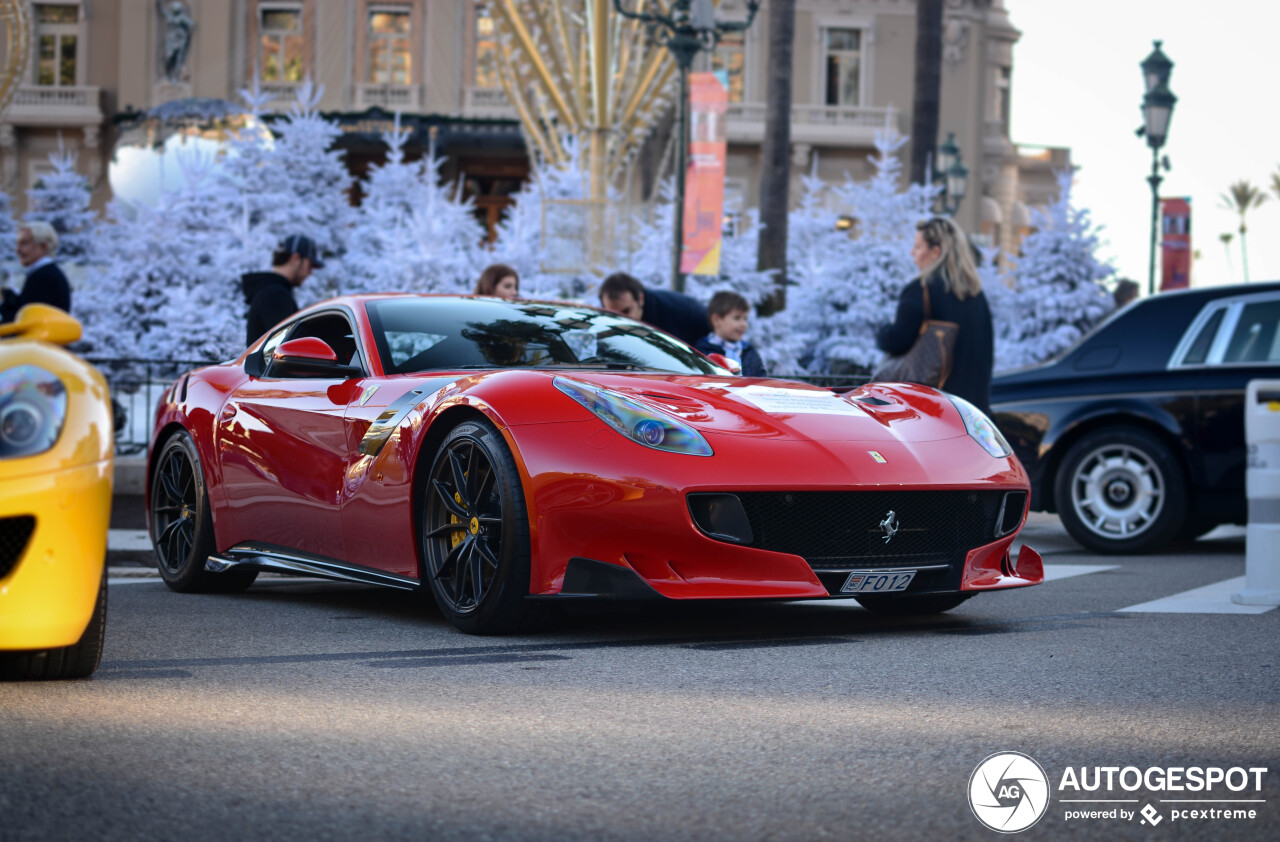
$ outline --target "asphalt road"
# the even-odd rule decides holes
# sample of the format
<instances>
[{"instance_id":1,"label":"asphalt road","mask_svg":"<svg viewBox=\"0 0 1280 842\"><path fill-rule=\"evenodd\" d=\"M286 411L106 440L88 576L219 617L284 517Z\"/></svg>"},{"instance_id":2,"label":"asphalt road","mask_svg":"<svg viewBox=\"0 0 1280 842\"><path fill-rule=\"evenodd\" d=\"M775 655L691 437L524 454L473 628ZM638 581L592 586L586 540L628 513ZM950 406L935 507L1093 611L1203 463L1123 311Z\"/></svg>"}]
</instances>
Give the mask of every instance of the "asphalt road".
<instances>
[{"instance_id":1,"label":"asphalt road","mask_svg":"<svg viewBox=\"0 0 1280 842\"><path fill-rule=\"evenodd\" d=\"M1037 761L1048 777L1044 818L1018 836L1030 839L1280 839L1280 609L1258 614L1167 613L1121 610L1244 574L1243 531L1221 531L1187 548L1153 557L1099 558L1080 551L1052 518L1038 517L1026 535L1058 572L1081 572L1064 564L1109 566L1020 591L980 596L944 616L901 620L879 619L850 602L676 605L640 612L598 611L566 617L547 632L515 638L469 638L450 629L432 605L413 595L334 583L266 577L241 596L188 596L171 593L130 555L115 558L104 664L88 682L0 684L0 840L438 840L651 840L994 839L969 806L970 775L993 752L1020 751ZM1062 790L1063 773L1110 766L1260 768L1260 787L1237 791ZM1158 810L1157 826L1119 818L1066 819L1068 810L1139 809ZM1173 819L1172 809L1254 809L1253 819ZM1174 803L1203 798L1248 799L1251 803ZM1076 804L1075 798L1123 799L1126 803Z\"/></svg>"}]
</instances>

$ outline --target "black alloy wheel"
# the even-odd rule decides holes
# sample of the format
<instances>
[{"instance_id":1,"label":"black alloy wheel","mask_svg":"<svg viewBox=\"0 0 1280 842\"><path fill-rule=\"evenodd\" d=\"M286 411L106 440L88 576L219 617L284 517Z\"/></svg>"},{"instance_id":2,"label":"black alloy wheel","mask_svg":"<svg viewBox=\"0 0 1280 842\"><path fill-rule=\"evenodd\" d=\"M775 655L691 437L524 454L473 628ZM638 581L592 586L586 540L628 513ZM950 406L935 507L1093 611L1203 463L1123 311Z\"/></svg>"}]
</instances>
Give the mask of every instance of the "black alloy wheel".
<instances>
[{"instance_id":1,"label":"black alloy wheel","mask_svg":"<svg viewBox=\"0 0 1280 842\"><path fill-rule=\"evenodd\" d=\"M151 537L162 578L171 589L180 592L236 592L248 588L256 578L257 570L237 568L221 573L212 573L205 570L205 563L216 547L206 485L199 457L190 435L183 431L173 436L165 443L156 459L151 483L150 510Z\"/></svg>"},{"instance_id":2,"label":"black alloy wheel","mask_svg":"<svg viewBox=\"0 0 1280 842\"><path fill-rule=\"evenodd\" d=\"M498 431L489 422L477 420L462 423L450 432L435 455L424 487L423 542L424 575L441 610L454 627L471 634L491 634L509 632L530 627L537 607L527 601L530 573L529 529L524 497L515 463Z\"/></svg>"}]
</instances>

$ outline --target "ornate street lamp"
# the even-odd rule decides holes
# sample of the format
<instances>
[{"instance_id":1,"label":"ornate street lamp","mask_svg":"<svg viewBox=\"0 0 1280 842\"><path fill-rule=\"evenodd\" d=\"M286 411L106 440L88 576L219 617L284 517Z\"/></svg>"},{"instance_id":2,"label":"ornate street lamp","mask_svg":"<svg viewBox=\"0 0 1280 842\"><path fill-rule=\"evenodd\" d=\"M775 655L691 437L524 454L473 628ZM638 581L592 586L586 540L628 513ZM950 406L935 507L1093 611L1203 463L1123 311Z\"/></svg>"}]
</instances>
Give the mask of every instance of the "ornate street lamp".
<instances>
[{"instance_id":1,"label":"ornate street lamp","mask_svg":"<svg viewBox=\"0 0 1280 842\"><path fill-rule=\"evenodd\" d=\"M701 49L712 50L724 34L744 31L750 26L760 6L760 0L746 0L748 15L746 21L716 21L713 0L672 0L668 14L631 11L623 7L623 0L613 0L616 11L624 17L637 20L645 24L650 38L669 51L679 70L680 85L677 134L676 193L674 213L673 288L678 291L684 291L684 276L680 270L683 235L683 216L689 146L688 126L689 97L689 75L694 58Z\"/></svg>"},{"instance_id":2,"label":"ornate street lamp","mask_svg":"<svg viewBox=\"0 0 1280 842\"><path fill-rule=\"evenodd\" d=\"M935 157L937 168L934 174L934 181L941 185L942 190L938 197L938 206L941 212L951 216L955 214L967 191L968 170L961 162L961 151L955 141L954 132L949 132L946 140L939 146Z\"/></svg>"},{"instance_id":3,"label":"ornate street lamp","mask_svg":"<svg viewBox=\"0 0 1280 842\"><path fill-rule=\"evenodd\" d=\"M1162 166L1167 171L1170 167L1167 157L1161 159L1159 151L1165 143L1173 109L1178 98L1167 87L1173 64L1161 50L1162 41L1154 41L1154 50L1141 64L1146 91L1141 108L1143 114L1144 124L1137 132L1139 136L1145 136L1152 153L1151 173L1147 179L1152 191L1152 200L1149 261L1149 294L1155 294L1155 262L1159 209L1159 189L1162 179L1160 172Z\"/></svg>"}]
</instances>

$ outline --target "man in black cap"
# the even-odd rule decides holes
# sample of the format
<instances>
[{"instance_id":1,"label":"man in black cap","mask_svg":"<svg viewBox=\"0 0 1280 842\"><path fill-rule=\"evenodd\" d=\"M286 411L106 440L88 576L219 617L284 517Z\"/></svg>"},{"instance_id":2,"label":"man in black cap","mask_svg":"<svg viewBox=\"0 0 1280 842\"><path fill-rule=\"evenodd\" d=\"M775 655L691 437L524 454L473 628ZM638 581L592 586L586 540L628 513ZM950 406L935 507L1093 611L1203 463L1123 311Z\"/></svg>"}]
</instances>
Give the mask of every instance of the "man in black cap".
<instances>
[{"instance_id":1,"label":"man in black cap","mask_svg":"<svg viewBox=\"0 0 1280 842\"><path fill-rule=\"evenodd\" d=\"M316 244L311 238L303 235L291 235L283 240L272 256L272 271L247 273L242 276L243 291L248 308L247 319L247 344L251 344L273 327L299 309L293 295L293 288L302 284L315 268L324 268Z\"/></svg>"}]
</instances>

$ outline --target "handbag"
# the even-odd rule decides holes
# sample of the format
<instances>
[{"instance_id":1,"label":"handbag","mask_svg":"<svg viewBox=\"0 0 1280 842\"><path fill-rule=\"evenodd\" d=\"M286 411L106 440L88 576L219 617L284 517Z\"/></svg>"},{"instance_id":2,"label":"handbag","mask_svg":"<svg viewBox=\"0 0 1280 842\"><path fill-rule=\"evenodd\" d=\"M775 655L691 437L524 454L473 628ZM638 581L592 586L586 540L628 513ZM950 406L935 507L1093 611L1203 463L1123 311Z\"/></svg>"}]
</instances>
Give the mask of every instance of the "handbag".
<instances>
[{"instance_id":1,"label":"handbag","mask_svg":"<svg viewBox=\"0 0 1280 842\"><path fill-rule=\"evenodd\" d=\"M954 360L953 354L959 328L958 323L932 319L928 283L922 280L924 315L919 334L909 350L903 354L888 357L874 371L872 379L878 381L912 382L941 389L951 373Z\"/></svg>"}]
</instances>

